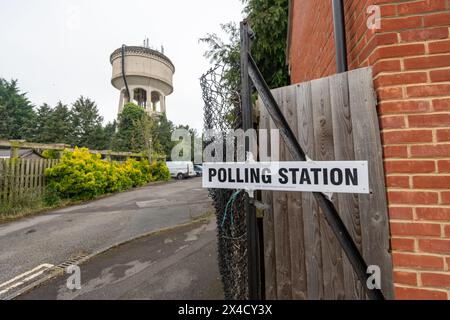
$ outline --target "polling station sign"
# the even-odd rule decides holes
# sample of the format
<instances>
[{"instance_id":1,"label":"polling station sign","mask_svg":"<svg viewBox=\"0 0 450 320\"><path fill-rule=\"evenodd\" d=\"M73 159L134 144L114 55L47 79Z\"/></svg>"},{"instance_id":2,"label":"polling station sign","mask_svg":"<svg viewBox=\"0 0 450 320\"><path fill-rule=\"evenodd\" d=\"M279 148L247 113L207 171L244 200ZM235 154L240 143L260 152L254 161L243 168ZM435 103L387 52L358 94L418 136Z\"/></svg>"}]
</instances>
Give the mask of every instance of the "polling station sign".
<instances>
[{"instance_id":1,"label":"polling station sign","mask_svg":"<svg viewBox=\"0 0 450 320\"><path fill-rule=\"evenodd\" d=\"M346 193L369 193L368 165L367 161L316 161L294 162L260 162L250 163L228 162L203 163L203 173L202 182L204 188L246 189L257 190L292 191Z\"/></svg>"}]
</instances>

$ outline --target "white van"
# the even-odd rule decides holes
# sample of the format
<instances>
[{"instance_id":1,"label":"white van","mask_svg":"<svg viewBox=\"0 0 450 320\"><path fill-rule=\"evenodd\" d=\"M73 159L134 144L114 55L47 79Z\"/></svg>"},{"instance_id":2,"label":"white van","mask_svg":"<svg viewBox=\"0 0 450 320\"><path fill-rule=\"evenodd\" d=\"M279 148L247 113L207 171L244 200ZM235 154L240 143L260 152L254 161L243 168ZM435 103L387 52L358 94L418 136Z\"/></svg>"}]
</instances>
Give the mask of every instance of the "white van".
<instances>
[{"instance_id":1,"label":"white van","mask_svg":"<svg viewBox=\"0 0 450 320\"><path fill-rule=\"evenodd\" d=\"M167 161L166 164L172 177L179 179L177 180L181 180L184 178L192 177L197 175L195 174L193 162L189 161Z\"/></svg>"}]
</instances>

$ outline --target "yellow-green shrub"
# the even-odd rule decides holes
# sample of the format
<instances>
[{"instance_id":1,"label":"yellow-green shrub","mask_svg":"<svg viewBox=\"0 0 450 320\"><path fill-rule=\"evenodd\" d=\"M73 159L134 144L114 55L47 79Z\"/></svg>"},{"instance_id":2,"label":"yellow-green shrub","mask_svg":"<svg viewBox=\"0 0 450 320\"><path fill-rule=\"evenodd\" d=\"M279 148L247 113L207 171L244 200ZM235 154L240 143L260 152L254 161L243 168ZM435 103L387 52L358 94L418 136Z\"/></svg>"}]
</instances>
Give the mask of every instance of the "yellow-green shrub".
<instances>
[{"instance_id":1,"label":"yellow-green shrub","mask_svg":"<svg viewBox=\"0 0 450 320\"><path fill-rule=\"evenodd\" d=\"M91 154L88 149L84 148L81 149L75 148L74 152L64 151L61 161L55 166L46 170L47 189L57 193L62 198L85 199L90 199L102 194L116 192L143 185L151 181L162 180L166 180L166 175L164 168L168 171L166 166L163 167L159 164L150 166L146 160L140 161L129 159L124 163L110 162L101 159L100 154ZM155 172L155 176L151 175Z\"/></svg>"},{"instance_id":2,"label":"yellow-green shrub","mask_svg":"<svg viewBox=\"0 0 450 320\"><path fill-rule=\"evenodd\" d=\"M153 162L150 166L150 173L152 177L152 181L167 181L171 179L171 176L168 168L165 163L161 161L156 161L158 162Z\"/></svg>"},{"instance_id":3,"label":"yellow-green shrub","mask_svg":"<svg viewBox=\"0 0 450 320\"><path fill-rule=\"evenodd\" d=\"M58 151L54 150L44 150L41 155L45 158L48 159L57 159L59 155Z\"/></svg>"},{"instance_id":4,"label":"yellow-green shrub","mask_svg":"<svg viewBox=\"0 0 450 320\"><path fill-rule=\"evenodd\" d=\"M150 171L150 164L146 161L138 161L134 159L128 159L123 165L126 173L133 183L133 187L141 186L153 180Z\"/></svg>"}]
</instances>

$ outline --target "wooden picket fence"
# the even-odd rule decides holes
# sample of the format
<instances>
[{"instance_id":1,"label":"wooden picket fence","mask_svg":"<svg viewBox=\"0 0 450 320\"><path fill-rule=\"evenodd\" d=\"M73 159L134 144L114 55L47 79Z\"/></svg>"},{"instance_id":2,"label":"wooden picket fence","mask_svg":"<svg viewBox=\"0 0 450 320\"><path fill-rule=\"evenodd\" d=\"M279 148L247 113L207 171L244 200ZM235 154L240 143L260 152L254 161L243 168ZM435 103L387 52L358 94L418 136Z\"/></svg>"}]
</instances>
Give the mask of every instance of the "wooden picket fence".
<instances>
[{"instance_id":1,"label":"wooden picket fence","mask_svg":"<svg viewBox=\"0 0 450 320\"><path fill-rule=\"evenodd\" d=\"M32 192L36 194L42 194L45 186L45 177L44 175L45 169L49 168L57 164L59 160L53 159L0 159L0 204L9 202L13 202L21 196L26 193Z\"/></svg>"}]
</instances>

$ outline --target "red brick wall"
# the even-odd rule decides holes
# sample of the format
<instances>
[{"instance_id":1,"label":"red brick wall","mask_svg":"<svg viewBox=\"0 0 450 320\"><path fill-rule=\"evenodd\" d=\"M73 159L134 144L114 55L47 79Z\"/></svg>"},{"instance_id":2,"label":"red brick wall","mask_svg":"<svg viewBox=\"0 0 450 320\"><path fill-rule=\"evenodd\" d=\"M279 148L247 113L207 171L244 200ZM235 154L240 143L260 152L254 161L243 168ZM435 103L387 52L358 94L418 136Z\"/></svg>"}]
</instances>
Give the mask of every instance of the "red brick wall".
<instances>
[{"instance_id":1,"label":"red brick wall","mask_svg":"<svg viewBox=\"0 0 450 320\"><path fill-rule=\"evenodd\" d=\"M396 299L450 299L450 39L449 35L450 15L450 0L427 0L403 1L381 0L345 0L348 59L350 69L372 65L374 74L374 83L378 98L378 111L383 140L390 223ZM332 24L331 1L293 0L291 25L292 31L289 59L292 83L303 82L335 73L334 49ZM380 5L382 15L381 28L376 30L368 30L366 24L367 17L366 7L371 4Z\"/></svg>"},{"instance_id":2,"label":"red brick wall","mask_svg":"<svg viewBox=\"0 0 450 320\"><path fill-rule=\"evenodd\" d=\"M292 83L297 83L326 76L335 73L335 69L334 55L335 57L333 34L333 24L327 23L332 20L331 1L294 0L292 3L292 37L290 55L290 60L296 63L290 63L291 73L291 79Z\"/></svg>"}]
</instances>

